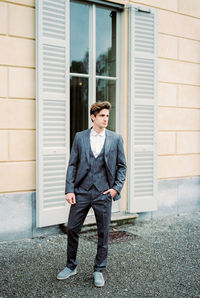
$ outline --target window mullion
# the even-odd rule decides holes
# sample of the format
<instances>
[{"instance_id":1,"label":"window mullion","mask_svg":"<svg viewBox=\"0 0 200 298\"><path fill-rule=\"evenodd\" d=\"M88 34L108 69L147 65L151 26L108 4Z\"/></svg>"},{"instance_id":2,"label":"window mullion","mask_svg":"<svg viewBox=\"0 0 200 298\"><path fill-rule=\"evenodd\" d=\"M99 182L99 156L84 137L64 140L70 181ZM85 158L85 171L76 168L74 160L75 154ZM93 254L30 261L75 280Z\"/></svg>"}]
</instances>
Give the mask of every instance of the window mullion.
<instances>
[{"instance_id":1,"label":"window mullion","mask_svg":"<svg viewBox=\"0 0 200 298\"><path fill-rule=\"evenodd\" d=\"M96 79L100 79L113 80L117 80L118 78L119 77L114 77L104 76L96 75Z\"/></svg>"},{"instance_id":2,"label":"window mullion","mask_svg":"<svg viewBox=\"0 0 200 298\"><path fill-rule=\"evenodd\" d=\"M88 74L74 73L70 73L70 76L77 77L83 77L87 78L90 76Z\"/></svg>"},{"instance_id":3,"label":"window mullion","mask_svg":"<svg viewBox=\"0 0 200 298\"><path fill-rule=\"evenodd\" d=\"M89 102L88 107L90 110L90 106L96 101L96 8L94 4L92 5L91 5L89 13ZM90 116L90 112L88 110L88 124L89 128L91 124Z\"/></svg>"},{"instance_id":4,"label":"window mullion","mask_svg":"<svg viewBox=\"0 0 200 298\"><path fill-rule=\"evenodd\" d=\"M120 78L121 70L120 72L121 67L121 63L120 65L121 59L120 60L121 54L121 43L120 45L121 37L121 15L122 14L118 13L117 14L116 23L117 21L116 28L116 78L117 76L116 85L116 124L115 122L116 131L120 133L120 113L121 109L120 105L121 91L121 82Z\"/></svg>"}]
</instances>

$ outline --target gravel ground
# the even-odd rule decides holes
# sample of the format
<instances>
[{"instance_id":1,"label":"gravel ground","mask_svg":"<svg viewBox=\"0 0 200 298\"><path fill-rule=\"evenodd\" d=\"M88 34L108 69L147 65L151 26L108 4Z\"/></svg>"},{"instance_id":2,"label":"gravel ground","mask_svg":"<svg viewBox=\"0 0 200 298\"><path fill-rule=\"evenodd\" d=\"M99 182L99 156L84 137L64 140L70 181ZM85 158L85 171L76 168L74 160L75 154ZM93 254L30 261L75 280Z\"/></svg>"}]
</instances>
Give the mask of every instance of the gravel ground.
<instances>
[{"instance_id":1,"label":"gravel ground","mask_svg":"<svg viewBox=\"0 0 200 298\"><path fill-rule=\"evenodd\" d=\"M125 231L137 235L136 239L123 242L110 244L109 249L108 267L104 274L106 282L105 287L96 289L93 285L93 261L96 251L96 243L87 239L92 233L81 234L79 245L78 258L78 274L64 281L58 281L56 278L57 273L65 267L66 257L66 243L67 235L59 235L47 237L42 239L24 240L0 243L0 274L1 278L0 283L0 297L88 297L164 297L162 298L171 297L200 297L200 239L199 235L200 219L200 213L187 214L176 217L170 217L149 221L136 221L136 225L126 225L118 226L117 230Z\"/></svg>"}]
</instances>

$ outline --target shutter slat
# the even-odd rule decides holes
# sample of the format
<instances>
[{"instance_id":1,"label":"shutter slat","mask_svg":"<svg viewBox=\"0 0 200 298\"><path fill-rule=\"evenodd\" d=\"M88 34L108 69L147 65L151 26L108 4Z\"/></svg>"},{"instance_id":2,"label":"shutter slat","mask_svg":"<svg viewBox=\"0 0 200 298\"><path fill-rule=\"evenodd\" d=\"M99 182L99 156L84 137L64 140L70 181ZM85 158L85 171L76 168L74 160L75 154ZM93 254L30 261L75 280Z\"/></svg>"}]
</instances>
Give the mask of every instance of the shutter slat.
<instances>
[{"instance_id":1,"label":"shutter slat","mask_svg":"<svg viewBox=\"0 0 200 298\"><path fill-rule=\"evenodd\" d=\"M69 0L36 0L37 29L37 36L36 40L37 46L37 136L37 215L37 226L41 227L58 224L66 222L68 210L65 205L65 184L66 164L68 140L68 132L67 128L68 124L67 106L69 98L69 31Z\"/></svg>"},{"instance_id":2,"label":"shutter slat","mask_svg":"<svg viewBox=\"0 0 200 298\"><path fill-rule=\"evenodd\" d=\"M141 11L138 6L130 5L129 14L130 20L129 24L130 28L129 32L130 50L130 74L129 97L130 112L129 131L129 158L130 162L129 173L129 212L139 212L156 210L156 192L157 188L156 173L156 144L157 102L156 88L157 70L157 13L155 9L149 8L150 13L146 13Z\"/></svg>"},{"instance_id":3,"label":"shutter slat","mask_svg":"<svg viewBox=\"0 0 200 298\"><path fill-rule=\"evenodd\" d=\"M134 35L135 42L134 40L135 46L135 51L149 53L154 53L154 41L155 23L155 19L156 18L152 17L152 13L148 14L147 13L145 14L141 12L135 10L132 14L135 14L130 17L134 17L133 26L134 26L135 36Z\"/></svg>"}]
</instances>

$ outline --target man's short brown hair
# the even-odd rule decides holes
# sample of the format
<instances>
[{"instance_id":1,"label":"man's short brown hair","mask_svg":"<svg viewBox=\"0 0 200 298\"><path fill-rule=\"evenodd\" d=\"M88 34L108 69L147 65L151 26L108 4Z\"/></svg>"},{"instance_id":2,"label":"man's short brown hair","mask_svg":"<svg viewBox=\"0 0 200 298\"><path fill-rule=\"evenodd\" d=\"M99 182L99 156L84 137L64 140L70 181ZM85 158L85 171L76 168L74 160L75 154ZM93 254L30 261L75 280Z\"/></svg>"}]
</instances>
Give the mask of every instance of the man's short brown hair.
<instances>
[{"instance_id":1,"label":"man's short brown hair","mask_svg":"<svg viewBox=\"0 0 200 298\"><path fill-rule=\"evenodd\" d=\"M111 108L111 104L107 101L103 101L105 102L96 102L93 104L92 105L90 109L90 115L94 114L92 115L96 116L101 110L106 109L110 110Z\"/></svg>"}]
</instances>

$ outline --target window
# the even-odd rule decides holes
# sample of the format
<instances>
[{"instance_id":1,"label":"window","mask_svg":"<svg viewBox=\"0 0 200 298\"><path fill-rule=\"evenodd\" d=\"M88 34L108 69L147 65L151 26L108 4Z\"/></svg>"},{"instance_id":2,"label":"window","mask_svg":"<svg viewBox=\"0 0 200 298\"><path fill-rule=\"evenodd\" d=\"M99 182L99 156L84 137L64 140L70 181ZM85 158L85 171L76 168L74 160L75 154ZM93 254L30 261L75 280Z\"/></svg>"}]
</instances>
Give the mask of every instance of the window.
<instances>
[{"instance_id":1,"label":"window","mask_svg":"<svg viewBox=\"0 0 200 298\"><path fill-rule=\"evenodd\" d=\"M91 124L89 114L89 109L91 104L96 101L102 101L107 100L111 102L112 108L109 125L108 129L116 130L116 124L117 88L119 88L119 50L117 38L121 38L118 33L119 17L120 13L110 8L84 2L70 2L70 118L70 145L72 145L75 133L87 128Z\"/></svg>"}]
</instances>

